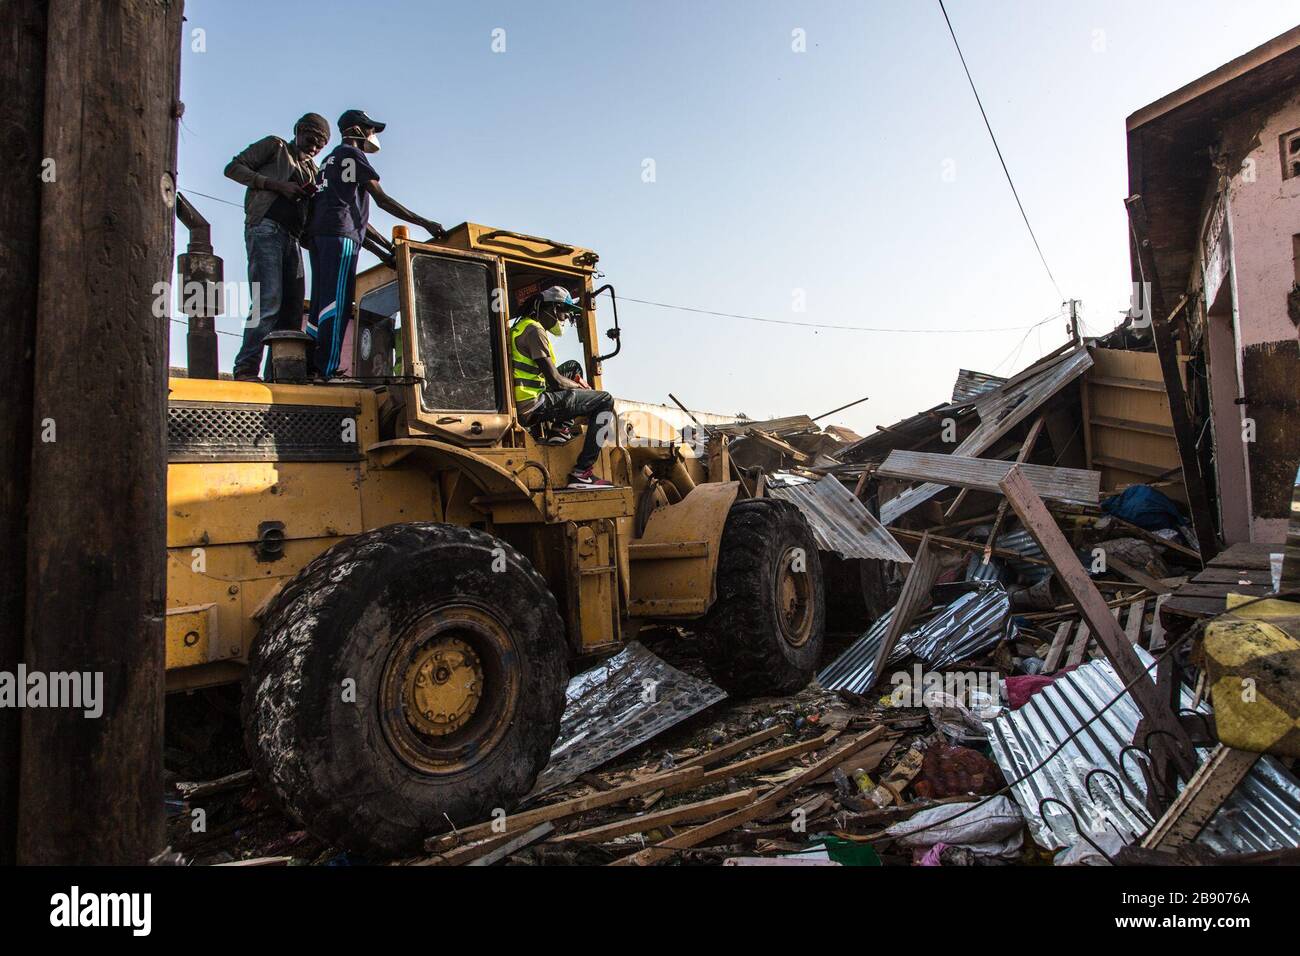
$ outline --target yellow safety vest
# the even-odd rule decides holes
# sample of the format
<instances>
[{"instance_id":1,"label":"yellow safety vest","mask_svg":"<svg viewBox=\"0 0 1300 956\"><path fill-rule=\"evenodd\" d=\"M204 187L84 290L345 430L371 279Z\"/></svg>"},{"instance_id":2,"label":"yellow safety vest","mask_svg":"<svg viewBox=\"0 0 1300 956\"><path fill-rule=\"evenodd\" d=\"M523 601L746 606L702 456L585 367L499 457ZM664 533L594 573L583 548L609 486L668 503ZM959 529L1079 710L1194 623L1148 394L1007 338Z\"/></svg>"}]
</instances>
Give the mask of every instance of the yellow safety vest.
<instances>
[{"instance_id":1,"label":"yellow safety vest","mask_svg":"<svg viewBox=\"0 0 1300 956\"><path fill-rule=\"evenodd\" d=\"M553 344L545 330L537 320L531 317L522 317L510 328L510 344L515 402L520 403L534 399L547 390L547 384L540 365L533 359L522 352L518 347L518 337L530 326L537 326L542 332L542 336L547 345L552 364L557 363Z\"/></svg>"}]
</instances>

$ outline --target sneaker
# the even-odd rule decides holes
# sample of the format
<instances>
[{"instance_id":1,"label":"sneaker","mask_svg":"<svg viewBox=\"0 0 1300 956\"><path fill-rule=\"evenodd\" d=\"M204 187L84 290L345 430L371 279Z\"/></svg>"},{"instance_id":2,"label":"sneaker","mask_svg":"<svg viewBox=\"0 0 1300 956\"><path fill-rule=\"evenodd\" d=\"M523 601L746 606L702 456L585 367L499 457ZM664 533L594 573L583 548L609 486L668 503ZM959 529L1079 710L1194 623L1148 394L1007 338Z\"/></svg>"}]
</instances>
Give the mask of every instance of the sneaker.
<instances>
[{"instance_id":1,"label":"sneaker","mask_svg":"<svg viewBox=\"0 0 1300 956\"><path fill-rule=\"evenodd\" d=\"M615 487L612 483L596 476L591 468L581 471L570 472L568 484L564 487L568 489L601 489Z\"/></svg>"},{"instance_id":2,"label":"sneaker","mask_svg":"<svg viewBox=\"0 0 1300 956\"><path fill-rule=\"evenodd\" d=\"M254 372L235 372L232 377L234 381L241 382L250 382L261 383L262 379Z\"/></svg>"},{"instance_id":3,"label":"sneaker","mask_svg":"<svg viewBox=\"0 0 1300 956\"><path fill-rule=\"evenodd\" d=\"M574 435L564 428L547 431L543 434L540 440L541 444L558 446L566 444L573 439Z\"/></svg>"}]
</instances>

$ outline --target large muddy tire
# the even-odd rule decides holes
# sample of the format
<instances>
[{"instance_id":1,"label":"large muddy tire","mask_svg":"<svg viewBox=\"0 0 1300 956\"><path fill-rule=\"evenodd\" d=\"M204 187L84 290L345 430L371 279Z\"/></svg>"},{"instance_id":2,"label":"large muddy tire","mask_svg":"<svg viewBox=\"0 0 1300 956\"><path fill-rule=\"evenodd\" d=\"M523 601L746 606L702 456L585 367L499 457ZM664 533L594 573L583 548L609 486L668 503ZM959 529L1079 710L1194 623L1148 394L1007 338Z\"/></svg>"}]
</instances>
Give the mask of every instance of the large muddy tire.
<instances>
[{"instance_id":1,"label":"large muddy tire","mask_svg":"<svg viewBox=\"0 0 1300 956\"><path fill-rule=\"evenodd\" d=\"M805 687L814 676L824 638L824 602L822 572L813 534L801 512L793 504L777 499L762 498L738 501L731 508L723 531L717 575L717 598L699 627L703 655L713 681L734 696L751 696L792 693Z\"/></svg>"},{"instance_id":2,"label":"large muddy tire","mask_svg":"<svg viewBox=\"0 0 1300 956\"><path fill-rule=\"evenodd\" d=\"M847 559L828 552L821 552L827 612L827 629L832 632L859 635L894 605L897 599L896 588L891 588L889 572L890 562L874 559Z\"/></svg>"},{"instance_id":3,"label":"large muddy tire","mask_svg":"<svg viewBox=\"0 0 1300 956\"><path fill-rule=\"evenodd\" d=\"M511 809L532 787L558 734L567 680L565 634L554 597L530 563L509 545L483 532L435 523L387 525L330 547L287 584L263 618L261 635L252 650L243 703L244 732L250 757L262 785L313 834L332 845L378 858L417 853L430 833L487 819L495 808Z\"/></svg>"}]
</instances>

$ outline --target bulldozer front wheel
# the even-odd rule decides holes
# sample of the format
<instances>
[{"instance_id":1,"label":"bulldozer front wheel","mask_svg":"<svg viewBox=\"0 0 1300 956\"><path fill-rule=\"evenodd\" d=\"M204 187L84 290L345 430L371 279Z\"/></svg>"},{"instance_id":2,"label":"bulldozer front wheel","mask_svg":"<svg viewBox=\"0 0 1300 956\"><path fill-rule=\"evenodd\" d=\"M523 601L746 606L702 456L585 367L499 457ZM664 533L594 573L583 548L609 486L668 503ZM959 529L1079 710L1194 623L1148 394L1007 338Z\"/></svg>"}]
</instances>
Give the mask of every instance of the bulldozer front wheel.
<instances>
[{"instance_id":1,"label":"bulldozer front wheel","mask_svg":"<svg viewBox=\"0 0 1300 956\"><path fill-rule=\"evenodd\" d=\"M731 507L723 533L716 579L718 596L702 623L700 633L703 653L712 678L729 693L744 696L791 693L805 687L814 675L823 644L825 615L822 573L814 537L801 512L787 501L763 498L739 501Z\"/></svg>"},{"instance_id":2,"label":"bulldozer front wheel","mask_svg":"<svg viewBox=\"0 0 1300 956\"><path fill-rule=\"evenodd\" d=\"M325 551L286 586L263 617L262 634L252 650L244 698L244 728L250 757L262 783L307 829L333 845L379 858L416 853L429 833L486 819L496 808L509 809L530 790L557 736L567 680L565 633L553 595L530 563L509 545L481 531L440 524L416 523L389 526L358 535Z\"/></svg>"}]
</instances>

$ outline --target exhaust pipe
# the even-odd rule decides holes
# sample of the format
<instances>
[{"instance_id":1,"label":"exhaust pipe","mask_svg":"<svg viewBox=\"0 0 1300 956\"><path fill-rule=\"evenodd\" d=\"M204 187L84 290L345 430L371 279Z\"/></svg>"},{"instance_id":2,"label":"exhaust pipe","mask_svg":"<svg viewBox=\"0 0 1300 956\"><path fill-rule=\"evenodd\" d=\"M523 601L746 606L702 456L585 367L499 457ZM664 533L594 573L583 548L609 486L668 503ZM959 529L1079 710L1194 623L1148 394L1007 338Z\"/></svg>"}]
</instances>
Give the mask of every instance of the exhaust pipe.
<instances>
[{"instance_id":1,"label":"exhaust pipe","mask_svg":"<svg viewBox=\"0 0 1300 956\"><path fill-rule=\"evenodd\" d=\"M177 257L177 269L181 283L181 311L188 317L187 348L187 369L190 378L218 379L218 346L214 320L224 310L223 260L213 253L210 225L183 194L177 193L176 216L189 232L187 252Z\"/></svg>"}]
</instances>

